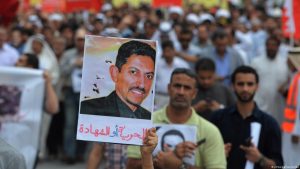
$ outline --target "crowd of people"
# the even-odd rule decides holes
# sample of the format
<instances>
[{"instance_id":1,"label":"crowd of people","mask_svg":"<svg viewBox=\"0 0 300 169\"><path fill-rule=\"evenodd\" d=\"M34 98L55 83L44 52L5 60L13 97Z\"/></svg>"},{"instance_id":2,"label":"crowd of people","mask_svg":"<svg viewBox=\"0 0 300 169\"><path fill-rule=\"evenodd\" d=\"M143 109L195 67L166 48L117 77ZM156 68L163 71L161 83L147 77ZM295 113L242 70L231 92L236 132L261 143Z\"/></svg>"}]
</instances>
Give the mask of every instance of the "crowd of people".
<instances>
[{"instance_id":1,"label":"crowd of people","mask_svg":"<svg viewBox=\"0 0 300 169\"><path fill-rule=\"evenodd\" d=\"M214 169L233 168L243 168L248 160L256 164L254 168L270 168L274 166L283 166L285 160L281 148L283 144L280 127L284 119L285 102L290 82L294 74L300 68L288 59L289 45L289 38L284 37L281 28L281 12L282 2L278 1L271 5L265 1L254 1L246 0L242 3L229 3L227 8L216 7L208 9L199 4L188 5L184 7L153 8L145 3L136 8L126 4L116 7L109 3L104 3L100 11L96 12L82 11L66 14L57 12L48 14L34 7L25 13L20 13L10 25L0 27L0 66L23 67L45 70L44 77L46 82L45 103L40 136L39 160L46 160L52 158L58 158L67 164L73 164L80 161L86 161L89 169L97 168L105 158L105 168L146 168L153 162L155 168L179 168L183 169L200 168ZM148 149L144 147L140 150L133 146L104 143L93 143L76 140L76 136L80 91L74 88L73 74L82 70L84 50L84 41L85 35L93 35L139 39L158 40L157 50L155 94L154 105L156 110L152 118L154 123L197 125L197 140L207 139L203 146L198 146L191 142L185 142L176 146L174 151L168 150L160 153L152 159L148 153L153 151L153 142ZM261 123L261 135L259 141L252 139L249 145L245 145L245 141L250 134L250 126L253 121ZM190 166L182 162L183 157L190 153L195 153L196 159L195 166ZM300 144L299 136L293 136L293 144ZM295 39L293 45L297 47L300 43L299 39ZM295 166L300 164L287 163ZM156 135L152 131L151 136Z\"/></svg>"}]
</instances>

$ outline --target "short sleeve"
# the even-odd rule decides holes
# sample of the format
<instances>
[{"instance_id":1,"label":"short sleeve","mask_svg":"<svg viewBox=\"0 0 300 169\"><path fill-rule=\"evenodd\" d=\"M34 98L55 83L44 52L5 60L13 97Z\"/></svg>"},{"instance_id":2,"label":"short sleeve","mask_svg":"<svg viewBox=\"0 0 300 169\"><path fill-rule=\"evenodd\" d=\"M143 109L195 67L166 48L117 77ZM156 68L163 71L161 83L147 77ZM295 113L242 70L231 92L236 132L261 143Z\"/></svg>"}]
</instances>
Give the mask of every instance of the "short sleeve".
<instances>
[{"instance_id":1,"label":"short sleeve","mask_svg":"<svg viewBox=\"0 0 300 169\"><path fill-rule=\"evenodd\" d=\"M204 165L206 169L226 169L226 164L227 166L224 148L224 143L221 135L218 129L212 124L208 126L206 133L206 144L204 144L203 151L203 152L201 155L203 159L203 165Z\"/></svg>"},{"instance_id":2,"label":"short sleeve","mask_svg":"<svg viewBox=\"0 0 300 169\"><path fill-rule=\"evenodd\" d=\"M141 155L139 146L128 146L127 149L127 154L128 158L133 158L140 159L141 157Z\"/></svg>"}]
</instances>

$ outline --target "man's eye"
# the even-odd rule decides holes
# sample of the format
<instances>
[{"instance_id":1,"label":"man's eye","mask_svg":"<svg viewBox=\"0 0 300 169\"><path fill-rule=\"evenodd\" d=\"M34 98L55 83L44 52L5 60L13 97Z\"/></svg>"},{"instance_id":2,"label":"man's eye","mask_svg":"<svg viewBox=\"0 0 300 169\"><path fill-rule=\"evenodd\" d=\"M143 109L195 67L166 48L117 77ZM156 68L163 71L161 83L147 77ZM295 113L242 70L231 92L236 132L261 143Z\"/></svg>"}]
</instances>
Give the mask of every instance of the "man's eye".
<instances>
[{"instance_id":1,"label":"man's eye","mask_svg":"<svg viewBox=\"0 0 300 169\"><path fill-rule=\"evenodd\" d=\"M130 70L131 75L132 74L136 74L138 72L135 70Z\"/></svg>"},{"instance_id":2,"label":"man's eye","mask_svg":"<svg viewBox=\"0 0 300 169\"><path fill-rule=\"evenodd\" d=\"M153 75L152 74L148 74L146 75L147 79L151 79L149 80L153 79Z\"/></svg>"}]
</instances>

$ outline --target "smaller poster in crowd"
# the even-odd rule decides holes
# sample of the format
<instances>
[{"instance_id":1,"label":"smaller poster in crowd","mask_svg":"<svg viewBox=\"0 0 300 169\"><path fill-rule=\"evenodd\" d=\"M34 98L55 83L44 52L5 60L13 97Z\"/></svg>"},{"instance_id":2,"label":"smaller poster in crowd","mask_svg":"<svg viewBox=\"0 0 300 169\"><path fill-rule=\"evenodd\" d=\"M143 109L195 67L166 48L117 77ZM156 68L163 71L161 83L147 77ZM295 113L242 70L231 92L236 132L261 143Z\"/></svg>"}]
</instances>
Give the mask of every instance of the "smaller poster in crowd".
<instances>
[{"instance_id":1,"label":"smaller poster in crowd","mask_svg":"<svg viewBox=\"0 0 300 169\"><path fill-rule=\"evenodd\" d=\"M9 67L0 67L0 138L15 148L24 155L27 169L33 169L37 157L39 141L42 112L44 97L44 80L42 75L42 71L33 69Z\"/></svg>"},{"instance_id":2,"label":"smaller poster in crowd","mask_svg":"<svg viewBox=\"0 0 300 169\"><path fill-rule=\"evenodd\" d=\"M171 150L172 152L178 144L183 142L188 141L195 143L196 143L197 130L196 126L188 125L179 125L171 124L169 125L156 125L156 127L158 138L158 143L153 153L155 157L160 151L167 151ZM183 160L186 163L191 165L195 165L195 155L193 155L189 157L184 157ZM166 145L170 149L166 150Z\"/></svg>"},{"instance_id":3,"label":"smaller poster in crowd","mask_svg":"<svg viewBox=\"0 0 300 169\"><path fill-rule=\"evenodd\" d=\"M155 69L156 53L156 42L152 41L106 37L87 35L85 38L85 49L83 61L82 79L81 84L80 103L78 124L77 139L82 140L106 142L126 144L142 145L142 141L145 136L146 130L152 127L151 112L153 112L154 98Z\"/></svg>"}]
</instances>

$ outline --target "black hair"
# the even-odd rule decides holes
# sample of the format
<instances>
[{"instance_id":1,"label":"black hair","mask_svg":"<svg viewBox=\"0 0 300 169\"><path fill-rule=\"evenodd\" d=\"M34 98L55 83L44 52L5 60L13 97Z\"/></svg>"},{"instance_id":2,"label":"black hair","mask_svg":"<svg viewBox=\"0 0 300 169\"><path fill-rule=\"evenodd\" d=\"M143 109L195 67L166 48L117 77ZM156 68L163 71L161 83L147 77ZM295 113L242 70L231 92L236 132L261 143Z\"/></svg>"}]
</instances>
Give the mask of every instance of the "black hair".
<instances>
[{"instance_id":1,"label":"black hair","mask_svg":"<svg viewBox=\"0 0 300 169\"><path fill-rule=\"evenodd\" d=\"M23 55L27 57L27 65L33 66L32 67L32 68L37 69L39 68L39 61L36 55L31 53L24 53Z\"/></svg>"},{"instance_id":2,"label":"black hair","mask_svg":"<svg viewBox=\"0 0 300 169\"><path fill-rule=\"evenodd\" d=\"M163 152L164 148L165 140L164 140L166 136L169 136L172 135L170 136L174 135L178 136L183 139L184 142L185 140L184 135L182 134L183 133L177 130L173 129L174 130L170 130L166 132L162 135L161 144L161 149Z\"/></svg>"},{"instance_id":3,"label":"black hair","mask_svg":"<svg viewBox=\"0 0 300 169\"><path fill-rule=\"evenodd\" d=\"M183 27L181 31L180 30L180 34L188 34L192 36L193 36L193 33L188 29Z\"/></svg>"},{"instance_id":4,"label":"black hair","mask_svg":"<svg viewBox=\"0 0 300 169\"><path fill-rule=\"evenodd\" d=\"M228 35L225 31L224 29L220 29L216 30L213 34L211 38L213 40L211 41L216 41L218 39L223 39L228 37Z\"/></svg>"},{"instance_id":5,"label":"black hair","mask_svg":"<svg viewBox=\"0 0 300 169\"><path fill-rule=\"evenodd\" d=\"M117 68L118 66L119 71L121 71L121 67L125 64L130 56L134 54L139 55L150 57L153 61L155 64L155 59L156 53L155 49L153 49L149 44L139 41L133 40L122 44L119 49L118 52L116 59L116 63L115 64Z\"/></svg>"},{"instance_id":6,"label":"black hair","mask_svg":"<svg viewBox=\"0 0 300 169\"><path fill-rule=\"evenodd\" d=\"M236 68L231 77L231 80L232 84L234 83L236 79L235 79L237 74L240 73L249 74L253 74L255 77L256 83L259 83L259 78L258 74L255 69L249 66L242 65L244 66L240 66Z\"/></svg>"},{"instance_id":7,"label":"black hair","mask_svg":"<svg viewBox=\"0 0 300 169\"><path fill-rule=\"evenodd\" d=\"M208 58L203 58L201 59L200 59L196 62L195 67L195 72L198 73L200 71L210 71L215 72L215 68L216 69L214 61Z\"/></svg>"},{"instance_id":8,"label":"black hair","mask_svg":"<svg viewBox=\"0 0 300 169\"><path fill-rule=\"evenodd\" d=\"M197 76L192 70L185 68L176 68L172 73L170 78L170 82L172 82L172 79L174 75L179 74L184 74L194 79L195 79L195 80L197 83ZM196 83L194 84L197 85Z\"/></svg>"},{"instance_id":9,"label":"black hair","mask_svg":"<svg viewBox=\"0 0 300 169\"><path fill-rule=\"evenodd\" d=\"M144 24L145 25L149 26L153 28L156 28L158 25L152 21L148 19L148 20L145 21Z\"/></svg>"},{"instance_id":10,"label":"black hair","mask_svg":"<svg viewBox=\"0 0 300 169\"><path fill-rule=\"evenodd\" d=\"M174 48L173 42L169 40L165 40L164 42L163 40L161 47L162 45L162 49L164 49L168 47L172 48L173 50Z\"/></svg>"}]
</instances>

